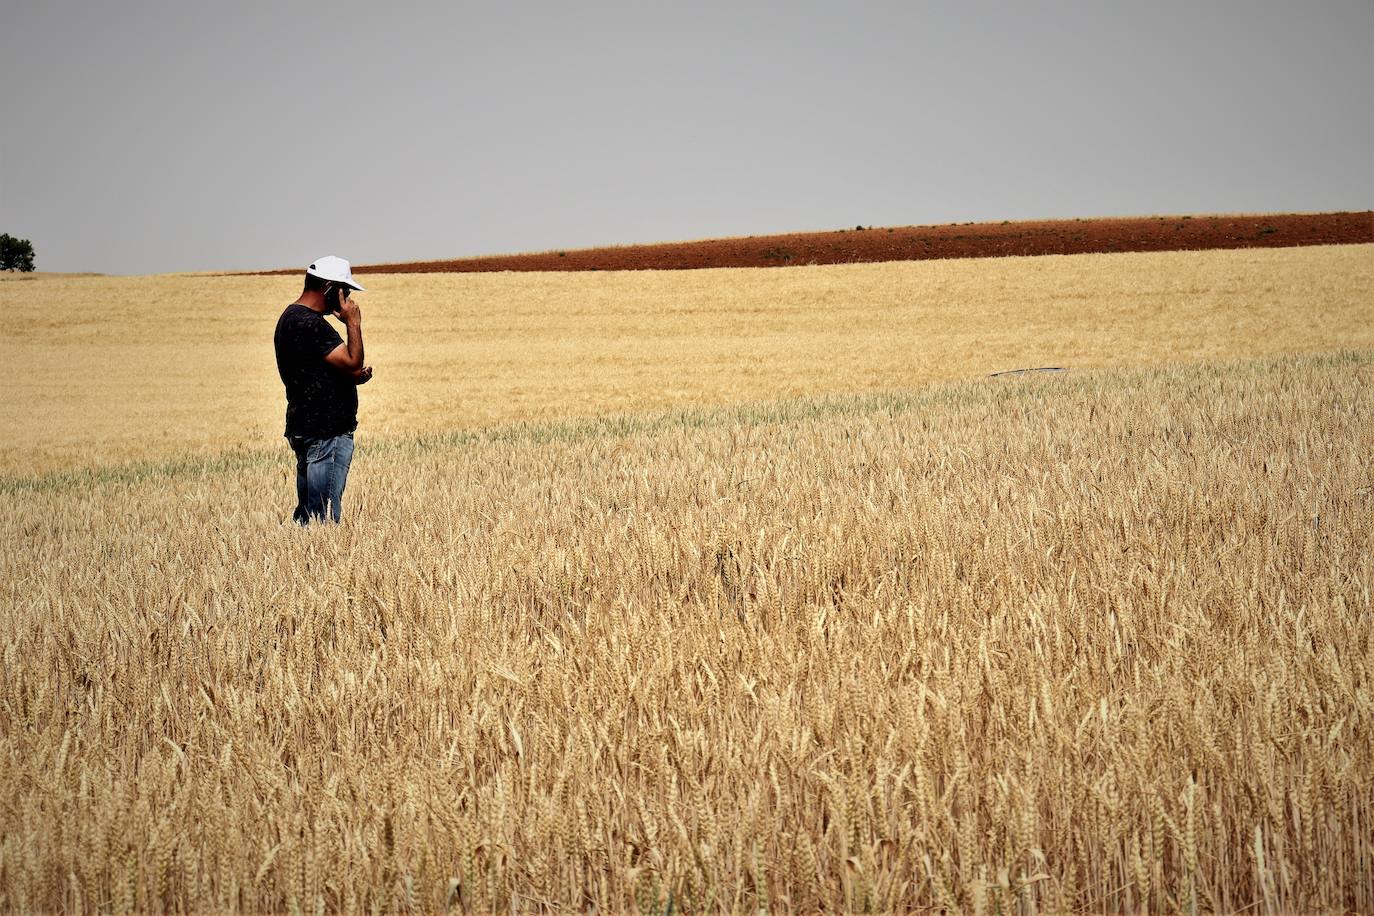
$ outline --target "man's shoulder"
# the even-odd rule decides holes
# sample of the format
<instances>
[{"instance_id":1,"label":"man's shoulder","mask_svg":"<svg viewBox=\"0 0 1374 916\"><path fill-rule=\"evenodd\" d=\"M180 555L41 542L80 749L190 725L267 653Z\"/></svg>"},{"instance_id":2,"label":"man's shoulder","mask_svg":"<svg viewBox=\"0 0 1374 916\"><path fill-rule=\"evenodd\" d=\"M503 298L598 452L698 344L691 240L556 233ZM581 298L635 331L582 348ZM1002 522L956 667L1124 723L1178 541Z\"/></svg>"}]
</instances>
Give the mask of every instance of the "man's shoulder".
<instances>
[{"instance_id":1,"label":"man's shoulder","mask_svg":"<svg viewBox=\"0 0 1374 916\"><path fill-rule=\"evenodd\" d=\"M299 303L292 303L285 308L279 317L277 325L278 329L296 328L313 325L318 321L323 321L322 316Z\"/></svg>"},{"instance_id":2,"label":"man's shoulder","mask_svg":"<svg viewBox=\"0 0 1374 916\"><path fill-rule=\"evenodd\" d=\"M287 305L281 314L279 321L284 321L290 318L300 319L307 318L317 314L297 301Z\"/></svg>"}]
</instances>

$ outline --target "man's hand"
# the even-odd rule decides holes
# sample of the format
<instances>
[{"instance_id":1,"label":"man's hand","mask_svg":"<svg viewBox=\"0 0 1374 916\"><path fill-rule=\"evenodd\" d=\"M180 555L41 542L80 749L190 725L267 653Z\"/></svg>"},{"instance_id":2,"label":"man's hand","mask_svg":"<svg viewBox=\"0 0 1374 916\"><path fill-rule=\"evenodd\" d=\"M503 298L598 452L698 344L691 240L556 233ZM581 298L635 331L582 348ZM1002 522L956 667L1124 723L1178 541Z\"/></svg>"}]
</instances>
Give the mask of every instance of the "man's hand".
<instances>
[{"instance_id":1,"label":"man's hand","mask_svg":"<svg viewBox=\"0 0 1374 916\"><path fill-rule=\"evenodd\" d=\"M364 362L363 336L361 329L361 310L349 296L343 300L336 314L346 324L347 342L338 345L324 357L325 361L335 369L346 374L356 381L365 369L370 379L371 371Z\"/></svg>"},{"instance_id":2,"label":"man's hand","mask_svg":"<svg viewBox=\"0 0 1374 916\"><path fill-rule=\"evenodd\" d=\"M339 318L347 325L355 325L361 322L361 311L359 307L352 299L351 295L344 299L337 312Z\"/></svg>"},{"instance_id":3,"label":"man's hand","mask_svg":"<svg viewBox=\"0 0 1374 916\"><path fill-rule=\"evenodd\" d=\"M356 385L361 385L365 384L373 377L373 368L370 366L365 366L351 375Z\"/></svg>"}]
</instances>

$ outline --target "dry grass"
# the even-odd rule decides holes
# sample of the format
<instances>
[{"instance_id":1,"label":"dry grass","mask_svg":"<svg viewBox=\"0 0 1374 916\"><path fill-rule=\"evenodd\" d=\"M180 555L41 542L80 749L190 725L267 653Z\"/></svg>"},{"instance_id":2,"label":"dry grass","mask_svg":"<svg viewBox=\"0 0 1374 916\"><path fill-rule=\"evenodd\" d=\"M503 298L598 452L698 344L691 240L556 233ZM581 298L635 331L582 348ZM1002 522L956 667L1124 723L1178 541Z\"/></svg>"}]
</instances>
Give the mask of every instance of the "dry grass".
<instances>
[{"instance_id":1,"label":"dry grass","mask_svg":"<svg viewBox=\"0 0 1374 916\"><path fill-rule=\"evenodd\" d=\"M369 357L379 373L362 397L362 428L375 439L509 422L814 394L874 391L958 379L1037 363L1098 367L1374 347L1374 245L1236 251L1102 255L862 265L765 271L646 272L622 274L368 275L364 305ZM22 474L260 446L280 439L283 407L269 342L276 317L299 292L299 280L279 277L91 277L0 283L0 363L6 367L6 397L0 400L0 474Z\"/></svg>"},{"instance_id":2,"label":"dry grass","mask_svg":"<svg viewBox=\"0 0 1374 916\"><path fill-rule=\"evenodd\" d=\"M175 465L7 483L0 538L0 908L31 910L609 909L676 910L1134 909L1374 910L1374 707L1371 703L1372 352L1254 363L990 380L907 393L521 427L360 447L345 526L297 531L281 524L291 488L284 451L209 466ZM860 268L798 302L779 289L761 314L730 313L766 365L798 374L739 379L739 394L789 387L809 369L856 389L954 365L922 340L922 302L956 303L964 265L922 265L878 306L868 302L895 277ZM1195 296L1158 293L1107 310L1130 326L1084 317L1059 344L1075 363L1198 351L1180 309L1227 328L1208 303L1241 296L1214 274ZM556 297L570 317L519 353L506 341L549 316L544 306L433 319L442 341L464 340L450 365L501 371L559 353L564 371L580 351L568 292ZM650 390L670 376L648 362L721 313L607 317L586 285L588 321L638 336L592 340L613 394L640 376ZM1026 355L1050 296L1024 307L1011 280L983 296L1027 320L996 338L969 303L974 328L937 331L995 368ZM1278 308L1293 294L1282 270L1225 339L1252 347L1317 345ZM795 323L842 300L865 304L837 318L872 348L839 346L829 366ZM552 279L454 279L510 304ZM376 359L397 377L433 343L382 343ZM1349 322L1353 307L1318 289L1310 315ZM203 311L205 341L250 324ZM1222 256L1252 272L1299 251ZM1045 266L1100 285L1094 261ZM572 378L564 410L591 390L592 368ZM680 289L675 308L710 301L710 285ZM1130 339L1157 321L1173 343ZM620 302L629 284L663 279L610 278ZM685 383L705 397L707 371ZM885 343L883 313L900 336Z\"/></svg>"}]
</instances>

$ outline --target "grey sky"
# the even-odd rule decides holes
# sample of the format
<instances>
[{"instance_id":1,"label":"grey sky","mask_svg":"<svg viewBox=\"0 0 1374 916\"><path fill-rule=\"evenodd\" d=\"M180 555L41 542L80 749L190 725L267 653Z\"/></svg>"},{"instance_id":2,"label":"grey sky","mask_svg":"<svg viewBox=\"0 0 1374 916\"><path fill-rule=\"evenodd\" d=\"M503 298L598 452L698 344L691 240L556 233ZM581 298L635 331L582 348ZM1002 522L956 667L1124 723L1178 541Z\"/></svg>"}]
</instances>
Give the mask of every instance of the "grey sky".
<instances>
[{"instance_id":1,"label":"grey sky","mask_svg":"<svg viewBox=\"0 0 1374 916\"><path fill-rule=\"evenodd\" d=\"M33 240L40 269L122 273L294 266L331 252L359 263L876 224L1156 213L1362 209L1374 207L1374 2L921 3L377 3L89 2L2 0L0 21L0 230Z\"/></svg>"}]
</instances>

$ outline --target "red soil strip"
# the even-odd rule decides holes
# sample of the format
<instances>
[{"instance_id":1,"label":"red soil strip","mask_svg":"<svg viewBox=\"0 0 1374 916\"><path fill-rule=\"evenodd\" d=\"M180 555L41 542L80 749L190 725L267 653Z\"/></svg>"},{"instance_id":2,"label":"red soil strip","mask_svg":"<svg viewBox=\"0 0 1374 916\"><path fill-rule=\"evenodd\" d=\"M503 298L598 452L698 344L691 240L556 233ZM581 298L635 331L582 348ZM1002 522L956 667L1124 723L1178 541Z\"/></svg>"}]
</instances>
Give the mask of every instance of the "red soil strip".
<instances>
[{"instance_id":1,"label":"red soil strip","mask_svg":"<svg viewBox=\"0 0 1374 916\"><path fill-rule=\"evenodd\" d=\"M1114 218L847 229L835 231L710 240L360 266L354 272L568 271L772 267L804 265L1059 254L1283 247L1337 244L1374 243L1374 210L1338 213ZM270 273L298 273L289 269Z\"/></svg>"}]
</instances>

